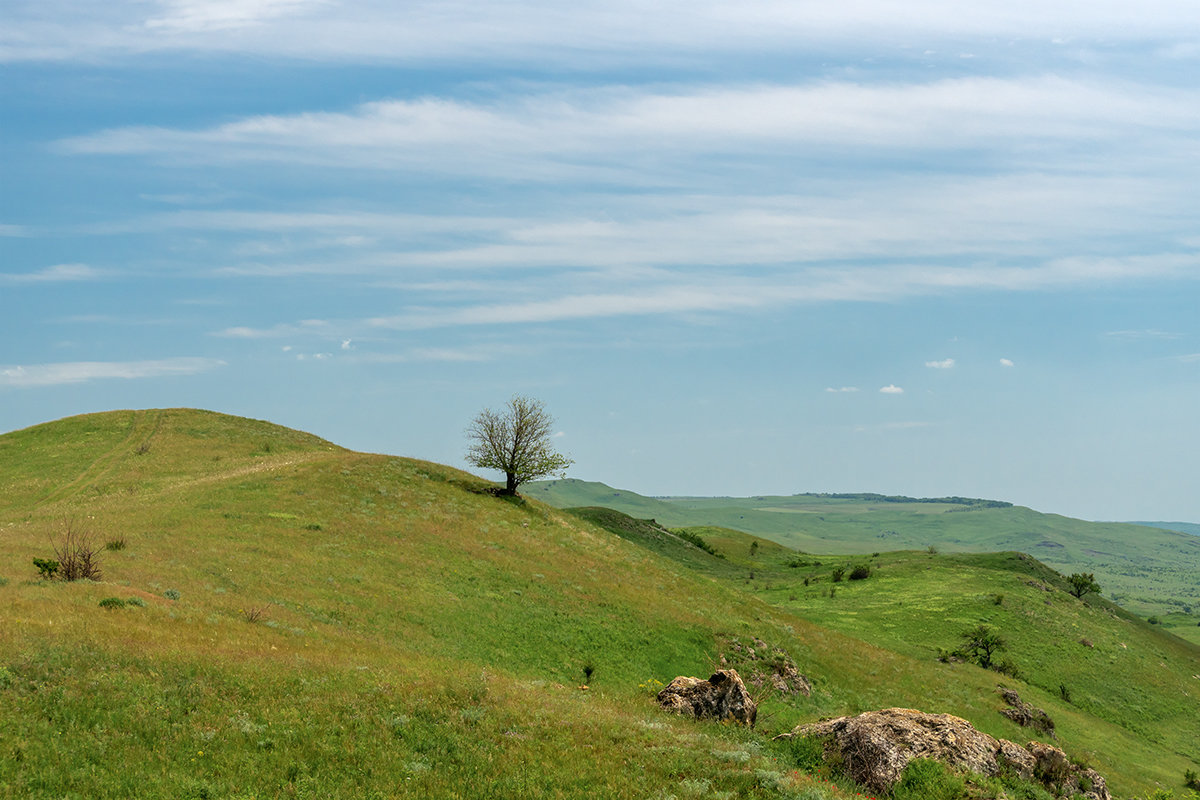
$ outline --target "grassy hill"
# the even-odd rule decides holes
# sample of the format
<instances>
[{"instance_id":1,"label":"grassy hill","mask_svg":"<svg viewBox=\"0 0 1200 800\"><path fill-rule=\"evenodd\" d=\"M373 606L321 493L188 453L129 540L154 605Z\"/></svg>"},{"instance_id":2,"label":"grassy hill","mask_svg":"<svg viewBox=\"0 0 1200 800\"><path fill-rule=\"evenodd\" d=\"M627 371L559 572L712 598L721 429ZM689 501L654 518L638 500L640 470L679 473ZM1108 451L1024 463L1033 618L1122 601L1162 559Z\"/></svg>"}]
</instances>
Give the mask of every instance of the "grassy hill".
<instances>
[{"instance_id":1,"label":"grassy hill","mask_svg":"<svg viewBox=\"0 0 1200 800\"><path fill-rule=\"evenodd\" d=\"M793 551L734 531L694 533L723 559L658 526L602 512L568 514L530 499L499 498L477 477L427 462L350 452L315 437L260 422L189 410L115 412L74 418L0 436L0 532L7 556L0 572L0 798L581 797L850 797L855 788L818 782L768 737L804 720L895 705L962 715L990 734L1025 742L1029 734L998 713L997 673L930 657L963 623L999 613L1030 680L1014 684L1059 721L1059 746L1097 766L1122 798L1172 786L1200 761L1200 738L1187 720L1200 718L1198 651L1101 603L1070 603L1022 580L1050 581L1033 560L1005 566L917 554L879 556L879 575L828 598L803 594L826 578L823 565L792 566ZM814 683L813 697L763 695L758 730L682 720L659 712L652 699L655 688L679 674L707 675L736 638L780 647ZM99 581L40 581L32 559L50 557L68 529L90 536L101 560ZM1072 647L1025 651L1039 630L1044 597L1095 644L1096 659L1080 659ZM914 623L886 607L894 600L913 606L934 574L942 592ZM1065 660L1079 660L1070 703L1046 688ZM1137 710L1132 692L1106 694L1103 676L1117 665L1122 679L1145 688ZM952 622L938 627L938 607L954 604ZM999 608L985 598L995 590L1006 594ZM842 614L856 603L871 614Z\"/></svg>"},{"instance_id":2,"label":"grassy hill","mask_svg":"<svg viewBox=\"0 0 1200 800\"><path fill-rule=\"evenodd\" d=\"M699 498L691 497L648 498L593 482L564 480L539 482L529 487L528 494L557 507L606 506L636 517L651 517L669 527L717 526L752 533L806 552L854 554L934 547L942 552L1025 552L1063 572L1093 572L1107 596L1141 616L1157 616L1187 634L1200 622L1200 538L1176 531L1125 523L1093 523L1006 504L962 498L943 498L927 501L871 495L813 495Z\"/></svg>"}]
</instances>

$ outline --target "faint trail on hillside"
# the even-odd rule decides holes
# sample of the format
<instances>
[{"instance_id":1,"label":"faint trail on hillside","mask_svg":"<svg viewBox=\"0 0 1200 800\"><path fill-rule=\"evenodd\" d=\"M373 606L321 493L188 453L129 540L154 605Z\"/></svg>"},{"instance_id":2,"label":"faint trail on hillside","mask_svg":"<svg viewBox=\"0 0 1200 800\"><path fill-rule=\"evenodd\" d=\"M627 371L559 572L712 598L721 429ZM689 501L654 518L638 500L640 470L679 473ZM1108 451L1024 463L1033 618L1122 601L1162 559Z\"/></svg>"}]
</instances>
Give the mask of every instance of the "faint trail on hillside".
<instances>
[{"instance_id":1,"label":"faint trail on hillside","mask_svg":"<svg viewBox=\"0 0 1200 800\"><path fill-rule=\"evenodd\" d=\"M216 483L265 472L273 472L284 468L318 461L322 459L334 457L339 454L319 451L278 457L274 460L247 465L233 469L197 477L182 478L159 487L155 490L161 492L176 491L208 484Z\"/></svg>"},{"instance_id":2,"label":"faint trail on hillside","mask_svg":"<svg viewBox=\"0 0 1200 800\"><path fill-rule=\"evenodd\" d=\"M54 489L45 496L37 501L36 505L52 504L66 499L81 489L96 482L111 472L124 456L130 455L133 451L130 447L139 436L144 437L138 446L147 444L161 425L163 411L133 411L128 433L117 445L96 459L89 465L74 479Z\"/></svg>"}]
</instances>

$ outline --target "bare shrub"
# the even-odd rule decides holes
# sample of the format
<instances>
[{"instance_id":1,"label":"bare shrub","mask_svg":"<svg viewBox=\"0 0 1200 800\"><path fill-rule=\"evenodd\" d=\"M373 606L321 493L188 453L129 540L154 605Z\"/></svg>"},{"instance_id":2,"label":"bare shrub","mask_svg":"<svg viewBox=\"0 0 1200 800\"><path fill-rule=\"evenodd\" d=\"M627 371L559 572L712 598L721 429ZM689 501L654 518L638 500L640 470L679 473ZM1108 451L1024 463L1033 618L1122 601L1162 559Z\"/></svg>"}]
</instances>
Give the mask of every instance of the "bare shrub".
<instances>
[{"instance_id":1,"label":"bare shrub","mask_svg":"<svg viewBox=\"0 0 1200 800\"><path fill-rule=\"evenodd\" d=\"M60 566L58 574L64 581L89 580L98 581L101 577L99 558L102 546L95 544L90 533L71 520L66 520L60 539L51 543Z\"/></svg>"}]
</instances>

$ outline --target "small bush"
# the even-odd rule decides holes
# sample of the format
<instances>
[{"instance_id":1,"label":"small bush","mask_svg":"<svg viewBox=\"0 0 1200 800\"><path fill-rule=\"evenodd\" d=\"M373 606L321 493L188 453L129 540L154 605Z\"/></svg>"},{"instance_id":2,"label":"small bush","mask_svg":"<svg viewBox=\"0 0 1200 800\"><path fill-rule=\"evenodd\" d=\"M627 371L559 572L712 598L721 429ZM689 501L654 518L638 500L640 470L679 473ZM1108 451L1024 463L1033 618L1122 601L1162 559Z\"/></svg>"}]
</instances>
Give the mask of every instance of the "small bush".
<instances>
[{"instance_id":1,"label":"small bush","mask_svg":"<svg viewBox=\"0 0 1200 800\"><path fill-rule=\"evenodd\" d=\"M258 607L252 607L248 609L243 609L243 614L247 622L254 623L258 622L261 619L272 604L271 602Z\"/></svg>"},{"instance_id":2,"label":"small bush","mask_svg":"<svg viewBox=\"0 0 1200 800\"><path fill-rule=\"evenodd\" d=\"M868 578L871 576L872 572L871 568L867 565L856 565L849 575L849 580L863 580Z\"/></svg>"},{"instance_id":3,"label":"small bush","mask_svg":"<svg viewBox=\"0 0 1200 800\"><path fill-rule=\"evenodd\" d=\"M1150 616L1147 620L1149 624L1153 625L1157 625L1161 623L1159 617L1155 616Z\"/></svg>"},{"instance_id":4,"label":"small bush","mask_svg":"<svg viewBox=\"0 0 1200 800\"><path fill-rule=\"evenodd\" d=\"M108 597L99 601L99 607L104 608L111 608L115 609L120 608L124 608L126 604L123 599L115 597Z\"/></svg>"},{"instance_id":5,"label":"small bush","mask_svg":"<svg viewBox=\"0 0 1200 800\"><path fill-rule=\"evenodd\" d=\"M167 589L163 594L166 598L171 600L176 601L180 599L181 595L179 591L175 589Z\"/></svg>"},{"instance_id":6,"label":"small bush","mask_svg":"<svg viewBox=\"0 0 1200 800\"><path fill-rule=\"evenodd\" d=\"M138 596L134 596L125 600L126 605L138 607L146 607L147 604L145 600Z\"/></svg>"},{"instance_id":7,"label":"small bush","mask_svg":"<svg viewBox=\"0 0 1200 800\"><path fill-rule=\"evenodd\" d=\"M1006 595L999 593L992 595L992 603L997 606L1002 606Z\"/></svg>"},{"instance_id":8,"label":"small bush","mask_svg":"<svg viewBox=\"0 0 1200 800\"><path fill-rule=\"evenodd\" d=\"M1068 703L1071 703L1071 692L1069 688L1063 683L1059 683L1059 693L1062 700Z\"/></svg>"},{"instance_id":9,"label":"small bush","mask_svg":"<svg viewBox=\"0 0 1200 800\"><path fill-rule=\"evenodd\" d=\"M34 558L33 562L43 580L51 580L56 577L59 570L59 562L52 559L46 559Z\"/></svg>"},{"instance_id":10,"label":"small bush","mask_svg":"<svg viewBox=\"0 0 1200 800\"><path fill-rule=\"evenodd\" d=\"M59 574L64 581L90 580L97 581L101 578L99 559L100 548L94 544L90 534L76 526L72 521L66 521L61 539L51 543L60 566Z\"/></svg>"},{"instance_id":11,"label":"small bush","mask_svg":"<svg viewBox=\"0 0 1200 800\"><path fill-rule=\"evenodd\" d=\"M927 552L931 555L935 555L939 552L938 548L934 545L929 545L927 548Z\"/></svg>"},{"instance_id":12,"label":"small bush","mask_svg":"<svg viewBox=\"0 0 1200 800\"><path fill-rule=\"evenodd\" d=\"M1186 787L1192 790L1200 791L1200 777L1195 770L1189 769L1185 771L1184 781Z\"/></svg>"},{"instance_id":13,"label":"small bush","mask_svg":"<svg viewBox=\"0 0 1200 800\"><path fill-rule=\"evenodd\" d=\"M124 536L120 536L108 540L105 544L104 549L108 551L121 551L125 549L127 545L127 542Z\"/></svg>"},{"instance_id":14,"label":"small bush","mask_svg":"<svg viewBox=\"0 0 1200 800\"><path fill-rule=\"evenodd\" d=\"M846 571L843 567L833 569L832 578L833 582L840 582L842 581Z\"/></svg>"},{"instance_id":15,"label":"small bush","mask_svg":"<svg viewBox=\"0 0 1200 800\"><path fill-rule=\"evenodd\" d=\"M715 556L719 556L719 553L699 535L691 531L683 530L675 531L676 535L704 551Z\"/></svg>"}]
</instances>

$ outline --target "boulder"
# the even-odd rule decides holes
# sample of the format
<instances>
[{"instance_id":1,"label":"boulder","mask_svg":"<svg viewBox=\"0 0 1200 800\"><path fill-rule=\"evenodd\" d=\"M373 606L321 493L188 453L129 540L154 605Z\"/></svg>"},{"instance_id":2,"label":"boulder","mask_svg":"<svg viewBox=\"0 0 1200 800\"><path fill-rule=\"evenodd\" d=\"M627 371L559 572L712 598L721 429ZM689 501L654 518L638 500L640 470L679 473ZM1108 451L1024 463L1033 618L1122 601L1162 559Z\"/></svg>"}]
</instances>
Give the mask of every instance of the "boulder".
<instances>
[{"instance_id":1,"label":"boulder","mask_svg":"<svg viewBox=\"0 0 1200 800\"><path fill-rule=\"evenodd\" d=\"M1000 713L1023 727L1032 727L1036 730L1055 739L1055 724L1045 711L1023 701L1016 691L1005 687L999 687L998 692L1010 708L1002 709Z\"/></svg>"},{"instance_id":2,"label":"boulder","mask_svg":"<svg viewBox=\"0 0 1200 800\"><path fill-rule=\"evenodd\" d=\"M1104 779L1096 770L1071 762L1064 751L1056 747L1038 742L1030 742L1025 746L1035 759L1034 775L1053 792L1061 796L1070 797L1081 794L1089 800L1112 800Z\"/></svg>"},{"instance_id":3,"label":"boulder","mask_svg":"<svg viewBox=\"0 0 1200 800\"><path fill-rule=\"evenodd\" d=\"M719 670L707 680L683 676L677 677L657 694L657 700L662 707L676 713L685 714L699 718L709 718L723 721L731 719L753 727L756 717L757 707L736 670Z\"/></svg>"},{"instance_id":4,"label":"boulder","mask_svg":"<svg viewBox=\"0 0 1200 800\"><path fill-rule=\"evenodd\" d=\"M992 777L1006 769L1025 780L1036 779L1059 796L1070 797L1080 793L1092 800L1111 800L1103 778L1094 770L1073 764L1059 748L1035 742L1022 747L1007 740L994 738L977 730L966 720L947 714L929 714L911 709L892 708L800 726L776 738L817 737L826 739L826 754L840 759L849 777L877 793L887 793L900 779L909 762L918 758L932 759L958 770Z\"/></svg>"},{"instance_id":5,"label":"boulder","mask_svg":"<svg viewBox=\"0 0 1200 800\"><path fill-rule=\"evenodd\" d=\"M830 737L826 749L839 755L850 778L878 793L886 793L900 778L908 762L918 758L933 759L952 767L985 775L996 775L1004 765L1026 780L1033 776L1034 758L1028 751L1009 741L996 739L977 730L965 720L948 714L928 714L912 709L893 708L801 726L782 737Z\"/></svg>"}]
</instances>

